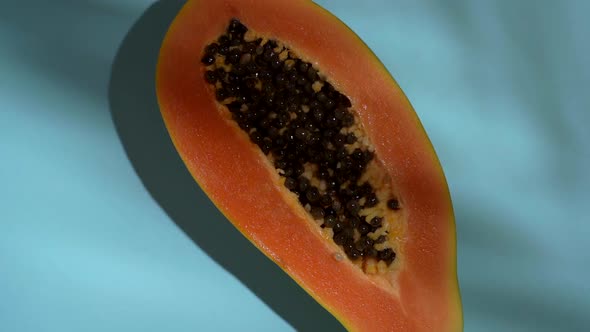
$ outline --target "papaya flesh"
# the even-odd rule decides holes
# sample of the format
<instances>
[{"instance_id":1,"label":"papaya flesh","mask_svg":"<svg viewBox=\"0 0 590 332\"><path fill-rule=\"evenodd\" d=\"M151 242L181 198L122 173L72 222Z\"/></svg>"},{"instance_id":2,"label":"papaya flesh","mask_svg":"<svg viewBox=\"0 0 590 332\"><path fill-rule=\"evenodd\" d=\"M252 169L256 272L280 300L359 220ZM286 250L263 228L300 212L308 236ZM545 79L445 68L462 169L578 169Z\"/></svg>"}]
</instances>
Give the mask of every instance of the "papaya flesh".
<instances>
[{"instance_id":1,"label":"papaya flesh","mask_svg":"<svg viewBox=\"0 0 590 332\"><path fill-rule=\"evenodd\" d=\"M348 329L356 331L461 331L463 323L456 269L456 243L453 210L446 180L434 150L414 110L393 78L366 45L337 18L310 1L244 0L193 0L186 3L171 25L162 45L157 69L156 86L161 113L174 145L191 174L219 209L252 243L277 264Z\"/></svg>"}]
</instances>

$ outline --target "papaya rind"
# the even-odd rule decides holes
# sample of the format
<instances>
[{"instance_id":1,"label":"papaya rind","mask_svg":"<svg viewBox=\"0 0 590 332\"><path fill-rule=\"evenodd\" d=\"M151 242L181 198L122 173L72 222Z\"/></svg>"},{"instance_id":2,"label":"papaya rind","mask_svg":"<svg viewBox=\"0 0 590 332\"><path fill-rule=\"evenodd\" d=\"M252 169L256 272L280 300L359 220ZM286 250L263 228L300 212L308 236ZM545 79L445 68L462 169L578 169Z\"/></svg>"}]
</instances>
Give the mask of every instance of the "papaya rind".
<instances>
[{"instance_id":1,"label":"papaya rind","mask_svg":"<svg viewBox=\"0 0 590 332\"><path fill-rule=\"evenodd\" d=\"M426 155L431 167L430 171L435 171L439 198L445 201L446 244L447 270L446 283L449 291L448 300L448 330L457 331L462 329L462 322L461 303L456 272L456 239L453 212L447 183L432 144L428 138L424 129L408 100L397 83L384 66L366 44L343 23L318 5L305 1L295 1L294 6L304 7L325 19L323 27L327 25L332 29L352 40L351 44L356 46L355 52L362 55L365 62L380 72L376 80L387 84L389 89L394 93L400 110L404 112L407 121L415 131L414 135L419 137L421 151ZM326 300L325 294L318 294L318 290L301 279L301 274L293 270L285 260L278 257L276 252L271 252L257 236L237 221L235 216L225 202L220 202L218 196L211 194L213 190L210 182L205 181L203 172L198 166L193 153L187 153L186 135L180 135L178 124L174 118L178 110L169 103L170 90L166 85L166 63L171 59L165 59L180 45L171 43L171 36L178 32L178 26L208 1L194 1L187 2L171 26L162 45L162 55L159 60L156 81L159 103L165 123L173 142L189 171L220 211L260 250L278 265L317 301L321 304L350 330L362 330L367 327L366 322L359 321L355 315L346 314L338 307L338 303L332 299ZM249 3L245 0L227 5L228 10L233 10L241 3ZM279 6L288 6L285 2L277 1L272 3ZM338 78L338 75L332 75L328 70L328 76ZM419 322L413 322L415 326L419 326ZM194 56L197 63L199 55ZM260 1L259 4L270 1ZM182 61L177 64L182 66ZM229 2L220 1L225 4Z\"/></svg>"}]
</instances>

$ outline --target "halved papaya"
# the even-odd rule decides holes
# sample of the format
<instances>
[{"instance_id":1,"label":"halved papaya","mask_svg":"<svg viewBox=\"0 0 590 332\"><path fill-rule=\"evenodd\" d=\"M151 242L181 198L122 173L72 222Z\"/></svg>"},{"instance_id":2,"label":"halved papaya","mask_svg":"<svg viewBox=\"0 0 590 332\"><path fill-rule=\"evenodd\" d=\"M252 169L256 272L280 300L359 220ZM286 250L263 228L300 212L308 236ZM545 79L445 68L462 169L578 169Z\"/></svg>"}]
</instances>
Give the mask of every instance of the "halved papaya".
<instances>
[{"instance_id":1,"label":"halved papaya","mask_svg":"<svg viewBox=\"0 0 590 332\"><path fill-rule=\"evenodd\" d=\"M194 178L220 210L252 243L277 264L348 329L361 331L462 331L462 311L456 272L456 242L452 204L444 175L434 150L415 112L394 79L364 43L337 18L310 1L246 0L195 0L187 2L170 27L162 46L157 69L157 93L162 115L175 147Z\"/></svg>"}]
</instances>

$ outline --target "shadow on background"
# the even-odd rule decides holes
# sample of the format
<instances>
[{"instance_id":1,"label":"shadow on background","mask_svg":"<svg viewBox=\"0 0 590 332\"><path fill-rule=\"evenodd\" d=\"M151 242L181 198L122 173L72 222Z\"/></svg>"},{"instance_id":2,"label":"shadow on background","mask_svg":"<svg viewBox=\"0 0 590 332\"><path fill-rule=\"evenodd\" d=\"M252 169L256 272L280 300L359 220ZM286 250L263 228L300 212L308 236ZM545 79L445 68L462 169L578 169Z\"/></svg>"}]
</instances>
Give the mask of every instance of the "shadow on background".
<instances>
[{"instance_id":1,"label":"shadow on background","mask_svg":"<svg viewBox=\"0 0 590 332\"><path fill-rule=\"evenodd\" d=\"M125 150L135 170L152 196L178 226L202 249L219 264L235 276L295 329L303 331L331 331L342 330L342 326L295 283L277 266L268 259L251 244L224 218L194 181L177 154L168 135L159 112L155 90L155 68L161 42L170 23L185 1L170 0L156 2L141 16L128 33L119 49L112 67L109 89L109 102L113 120Z\"/></svg>"}]
</instances>

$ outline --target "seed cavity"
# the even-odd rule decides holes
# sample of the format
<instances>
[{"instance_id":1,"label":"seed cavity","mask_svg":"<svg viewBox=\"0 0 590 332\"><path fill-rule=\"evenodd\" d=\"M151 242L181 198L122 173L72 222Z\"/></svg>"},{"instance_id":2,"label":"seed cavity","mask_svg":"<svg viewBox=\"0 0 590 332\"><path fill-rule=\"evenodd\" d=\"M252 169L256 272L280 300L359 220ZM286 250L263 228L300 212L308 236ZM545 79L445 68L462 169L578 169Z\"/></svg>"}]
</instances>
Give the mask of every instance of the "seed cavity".
<instances>
[{"instance_id":1,"label":"seed cavity","mask_svg":"<svg viewBox=\"0 0 590 332\"><path fill-rule=\"evenodd\" d=\"M204 79L214 89L216 100L227 108L231 117L270 160L281 177L283 185L296 196L301 205L320 228L323 234L332 239L343 251L348 258L369 274L382 272L396 260L395 241L390 234L401 205L393 193L387 173L376 158L373 147L364 131L348 97L338 91L311 63L299 58L295 52L279 41L258 35L236 19L232 19L226 31L215 41L206 46L200 62L205 66ZM345 257L337 252L333 257L339 261Z\"/></svg>"}]
</instances>

